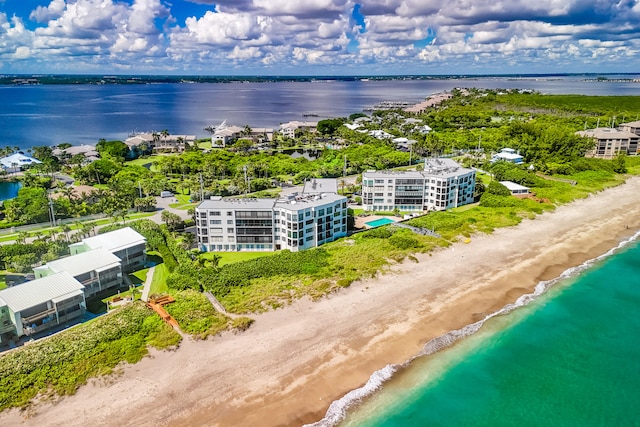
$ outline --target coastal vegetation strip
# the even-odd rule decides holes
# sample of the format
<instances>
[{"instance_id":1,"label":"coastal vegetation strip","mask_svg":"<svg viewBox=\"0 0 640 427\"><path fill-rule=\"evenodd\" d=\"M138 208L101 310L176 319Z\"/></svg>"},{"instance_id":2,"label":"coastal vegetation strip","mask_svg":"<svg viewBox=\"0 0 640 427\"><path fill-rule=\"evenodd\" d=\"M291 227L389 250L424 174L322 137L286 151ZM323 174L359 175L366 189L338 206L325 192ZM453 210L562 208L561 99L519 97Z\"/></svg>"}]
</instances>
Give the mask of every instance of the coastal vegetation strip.
<instances>
[{"instance_id":1,"label":"coastal vegetation strip","mask_svg":"<svg viewBox=\"0 0 640 427\"><path fill-rule=\"evenodd\" d=\"M60 333L48 339L35 342L26 347L3 355L0 359L0 409L27 405L35 398L43 400L59 395L72 394L83 384L93 377L112 373L121 362L135 363L148 353L147 346L163 349L175 347L182 338L141 303L135 303L83 325Z\"/></svg>"}]
</instances>

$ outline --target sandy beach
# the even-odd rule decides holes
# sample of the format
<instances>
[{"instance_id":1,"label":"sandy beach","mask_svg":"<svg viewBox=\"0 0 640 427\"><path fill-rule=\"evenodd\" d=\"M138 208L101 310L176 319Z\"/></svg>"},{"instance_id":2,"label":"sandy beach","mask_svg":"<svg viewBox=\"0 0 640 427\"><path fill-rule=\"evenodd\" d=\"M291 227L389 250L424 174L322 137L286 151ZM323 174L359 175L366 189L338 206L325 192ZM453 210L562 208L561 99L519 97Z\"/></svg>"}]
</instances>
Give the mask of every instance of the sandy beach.
<instances>
[{"instance_id":1,"label":"sandy beach","mask_svg":"<svg viewBox=\"0 0 640 427\"><path fill-rule=\"evenodd\" d=\"M478 320L531 291L538 282L556 277L564 270L602 254L640 229L640 177L632 177L627 183L564 206L514 227L501 229L490 235L473 236L469 244L459 243L431 254L420 254L417 263L409 261L392 267L386 274L361 282L317 302L301 300L285 308L255 316L256 322L247 332L235 335L231 333L205 341L185 340L177 351L155 352L137 364L124 366L119 376L95 380L80 389L76 395L40 404L26 411L13 410L0 413L0 422L6 425L71 426L296 426L317 421L323 417L330 403L365 383L373 372L389 364L403 362L419 352L430 339Z\"/></svg>"}]
</instances>

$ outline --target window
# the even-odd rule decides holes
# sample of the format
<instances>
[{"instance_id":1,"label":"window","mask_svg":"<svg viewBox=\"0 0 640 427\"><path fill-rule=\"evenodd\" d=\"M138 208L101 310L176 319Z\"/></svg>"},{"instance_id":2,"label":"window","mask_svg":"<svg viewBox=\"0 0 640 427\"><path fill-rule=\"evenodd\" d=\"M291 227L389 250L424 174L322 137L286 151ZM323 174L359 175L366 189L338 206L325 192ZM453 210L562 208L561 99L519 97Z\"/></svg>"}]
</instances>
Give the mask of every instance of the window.
<instances>
[{"instance_id":1,"label":"window","mask_svg":"<svg viewBox=\"0 0 640 427\"><path fill-rule=\"evenodd\" d=\"M232 234L234 233L234 228L227 228L227 233Z\"/></svg>"},{"instance_id":2,"label":"window","mask_svg":"<svg viewBox=\"0 0 640 427\"><path fill-rule=\"evenodd\" d=\"M210 211L209 214L211 216L221 216L221 212L219 211Z\"/></svg>"},{"instance_id":3,"label":"window","mask_svg":"<svg viewBox=\"0 0 640 427\"><path fill-rule=\"evenodd\" d=\"M211 234L222 234L222 228L211 228L210 231L211 229Z\"/></svg>"},{"instance_id":4,"label":"window","mask_svg":"<svg viewBox=\"0 0 640 427\"><path fill-rule=\"evenodd\" d=\"M305 217L307 217L311 216L311 211L307 211L306 213L305 211Z\"/></svg>"},{"instance_id":5,"label":"window","mask_svg":"<svg viewBox=\"0 0 640 427\"><path fill-rule=\"evenodd\" d=\"M219 225L223 222L220 220L210 220L210 225Z\"/></svg>"},{"instance_id":6,"label":"window","mask_svg":"<svg viewBox=\"0 0 640 427\"><path fill-rule=\"evenodd\" d=\"M331 214L333 212L333 208L332 207L328 207L326 210L327 215L328 214Z\"/></svg>"},{"instance_id":7,"label":"window","mask_svg":"<svg viewBox=\"0 0 640 427\"><path fill-rule=\"evenodd\" d=\"M318 212L318 216L324 216L324 209L320 209Z\"/></svg>"},{"instance_id":8,"label":"window","mask_svg":"<svg viewBox=\"0 0 640 427\"><path fill-rule=\"evenodd\" d=\"M233 212L231 211L227 211L227 216L233 216Z\"/></svg>"},{"instance_id":9,"label":"window","mask_svg":"<svg viewBox=\"0 0 640 427\"><path fill-rule=\"evenodd\" d=\"M227 225L233 225L233 220L227 220Z\"/></svg>"}]
</instances>

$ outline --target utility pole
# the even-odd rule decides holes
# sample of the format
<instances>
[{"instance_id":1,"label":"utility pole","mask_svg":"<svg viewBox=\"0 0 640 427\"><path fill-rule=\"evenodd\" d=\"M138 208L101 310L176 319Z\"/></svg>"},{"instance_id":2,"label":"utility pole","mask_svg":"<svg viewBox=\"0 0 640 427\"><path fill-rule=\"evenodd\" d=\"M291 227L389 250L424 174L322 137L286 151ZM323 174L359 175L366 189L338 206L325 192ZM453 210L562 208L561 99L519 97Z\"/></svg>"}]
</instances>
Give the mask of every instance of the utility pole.
<instances>
[{"instance_id":1,"label":"utility pole","mask_svg":"<svg viewBox=\"0 0 640 427\"><path fill-rule=\"evenodd\" d=\"M54 207L53 202L51 198L51 194L50 193L46 193L48 194L48 201L50 217L52 225L54 228L56 225L56 221Z\"/></svg>"},{"instance_id":2,"label":"utility pole","mask_svg":"<svg viewBox=\"0 0 640 427\"><path fill-rule=\"evenodd\" d=\"M199 174L200 188L200 200L202 203L203 199L203 193L204 195L203 188L203 180L202 173Z\"/></svg>"},{"instance_id":3,"label":"utility pole","mask_svg":"<svg viewBox=\"0 0 640 427\"><path fill-rule=\"evenodd\" d=\"M244 173L245 187L245 197L248 193L248 184L247 169L247 165L244 165L243 169Z\"/></svg>"},{"instance_id":4,"label":"utility pole","mask_svg":"<svg viewBox=\"0 0 640 427\"><path fill-rule=\"evenodd\" d=\"M347 163L347 157L348 156L344 155L344 159L343 172L343 177L346 177Z\"/></svg>"}]
</instances>

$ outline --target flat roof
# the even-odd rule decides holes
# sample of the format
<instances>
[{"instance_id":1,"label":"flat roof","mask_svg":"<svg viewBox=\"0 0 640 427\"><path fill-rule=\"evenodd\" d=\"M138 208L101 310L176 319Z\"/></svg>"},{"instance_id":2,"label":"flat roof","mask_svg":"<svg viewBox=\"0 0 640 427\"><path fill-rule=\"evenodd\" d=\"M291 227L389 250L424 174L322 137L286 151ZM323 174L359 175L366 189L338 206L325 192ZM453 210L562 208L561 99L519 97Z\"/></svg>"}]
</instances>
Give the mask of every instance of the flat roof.
<instances>
[{"instance_id":1,"label":"flat roof","mask_svg":"<svg viewBox=\"0 0 640 427\"><path fill-rule=\"evenodd\" d=\"M382 171L369 171L363 172L363 178L390 178L394 177L403 178L424 179L423 173L416 171L403 171L385 170Z\"/></svg>"},{"instance_id":2,"label":"flat roof","mask_svg":"<svg viewBox=\"0 0 640 427\"><path fill-rule=\"evenodd\" d=\"M61 272L56 274L20 284L0 291L0 297L14 313L45 303L54 299L58 301L74 296L84 289L83 285L67 272Z\"/></svg>"},{"instance_id":3,"label":"flat roof","mask_svg":"<svg viewBox=\"0 0 640 427\"><path fill-rule=\"evenodd\" d=\"M529 191L529 187L526 187L516 183L509 181L500 181L500 184L504 185L506 187L511 191L525 190Z\"/></svg>"},{"instance_id":4,"label":"flat roof","mask_svg":"<svg viewBox=\"0 0 640 427\"><path fill-rule=\"evenodd\" d=\"M121 265L121 259L105 248L101 247L96 249L48 262L46 266L54 272L68 271L73 277L92 271L103 271Z\"/></svg>"},{"instance_id":5,"label":"flat roof","mask_svg":"<svg viewBox=\"0 0 640 427\"><path fill-rule=\"evenodd\" d=\"M329 203L333 203L347 200L346 197L333 193L325 193L307 194L301 193L303 194L293 195L287 198L283 198L278 200L275 207L292 210L296 210L315 207L325 205Z\"/></svg>"},{"instance_id":6,"label":"flat roof","mask_svg":"<svg viewBox=\"0 0 640 427\"><path fill-rule=\"evenodd\" d=\"M141 244L147 243L144 237L130 227L126 227L121 229L116 230L106 233L83 239L82 242L91 249L96 249L102 247L112 252L113 252Z\"/></svg>"},{"instance_id":7,"label":"flat roof","mask_svg":"<svg viewBox=\"0 0 640 427\"><path fill-rule=\"evenodd\" d=\"M215 209L238 210L272 210L276 202L276 199L262 199L240 198L225 198L215 197L211 199L202 201L197 208L202 209L215 210Z\"/></svg>"},{"instance_id":8,"label":"flat roof","mask_svg":"<svg viewBox=\"0 0 640 427\"><path fill-rule=\"evenodd\" d=\"M316 179L314 178L305 182L303 189L303 194L324 193L338 193L337 179Z\"/></svg>"}]
</instances>

